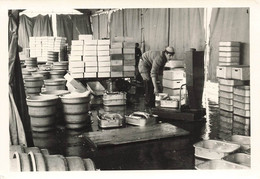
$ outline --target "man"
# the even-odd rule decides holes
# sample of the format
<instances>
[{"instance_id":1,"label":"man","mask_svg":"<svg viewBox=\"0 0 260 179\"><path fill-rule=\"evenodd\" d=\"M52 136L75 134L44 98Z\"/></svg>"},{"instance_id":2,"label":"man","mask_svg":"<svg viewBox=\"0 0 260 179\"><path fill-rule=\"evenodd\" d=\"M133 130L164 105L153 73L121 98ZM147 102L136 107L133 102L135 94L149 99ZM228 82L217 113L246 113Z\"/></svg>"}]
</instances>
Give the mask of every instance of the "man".
<instances>
[{"instance_id":1,"label":"man","mask_svg":"<svg viewBox=\"0 0 260 179\"><path fill-rule=\"evenodd\" d=\"M140 73L142 78L143 78L145 91L145 105L150 107L154 107L155 103L155 95L162 91L159 88L159 86L157 82L159 80L161 84L162 80L163 70L165 65L167 61L173 60L173 57L175 53L175 51L173 47L168 47L163 51L148 51L143 54L140 60L138 67Z\"/></svg>"}]
</instances>

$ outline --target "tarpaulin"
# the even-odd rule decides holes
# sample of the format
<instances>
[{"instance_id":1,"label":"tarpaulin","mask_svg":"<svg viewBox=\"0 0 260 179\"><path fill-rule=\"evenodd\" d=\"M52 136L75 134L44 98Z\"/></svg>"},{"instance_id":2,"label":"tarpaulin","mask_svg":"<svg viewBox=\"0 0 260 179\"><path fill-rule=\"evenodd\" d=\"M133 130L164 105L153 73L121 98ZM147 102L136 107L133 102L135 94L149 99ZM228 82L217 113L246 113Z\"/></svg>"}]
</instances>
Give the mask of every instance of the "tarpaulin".
<instances>
[{"instance_id":1,"label":"tarpaulin","mask_svg":"<svg viewBox=\"0 0 260 179\"><path fill-rule=\"evenodd\" d=\"M68 44L71 45L71 40L78 40L78 35L83 34L92 34L92 32L90 20L90 16L86 14L82 15L62 15L62 14L56 16L57 26L57 35L61 37L66 37L67 39Z\"/></svg>"},{"instance_id":2,"label":"tarpaulin","mask_svg":"<svg viewBox=\"0 0 260 179\"><path fill-rule=\"evenodd\" d=\"M139 43L141 46L141 9L125 9L124 12L124 35L128 37L133 37L134 41Z\"/></svg>"},{"instance_id":3,"label":"tarpaulin","mask_svg":"<svg viewBox=\"0 0 260 179\"><path fill-rule=\"evenodd\" d=\"M205 48L205 41L204 18L204 9L202 8L171 8L170 11L170 18L169 41L169 45L174 47L176 52L175 57L175 58L180 59L184 59L184 56L186 50L187 52L190 48L194 48L198 51L203 51Z\"/></svg>"},{"instance_id":4,"label":"tarpaulin","mask_svg":"<svg viewBox=\"0 0 260 179\"><path fill-rule=\"evenodd\" d=\"M9 41L9 103L10 107L9 114L9 122L10 140L10 144L19 144L31 146L33 145L31 132L30 125L30 120L27 107L25 97L26 99L25 93L21 70L20 61L18 53L18 34L19 14L15 11L9 11L9 27L8 31Z\"/></svg>"},{"instance_id":5,"label":"tarpaulin","mask_svg":"<svg viewBox=\"0 0 260 179\"><path fill-rule=\"evenodd\" d=\"M53 36L53 32L52 28L51 17L48 16L50 15L44 15L46 16L41 15L37 15L35 19L35 23L33 29L33 36L37 37L42 36Z\"/></svg>"},{"instance_id":6,"label":"tarpaulin","mask_svg":"<svg viewBox=\"0 0 260 179\"><path fill-rule=\"evenodd\" d=\"M168 19L168 9L165 9L161 8L159 9L145 9L143 13L144 25L144 33L145 47L146 51L151 50L164 50L168 45L168 24L169 26Z\"/></svg>"}]
</instances>

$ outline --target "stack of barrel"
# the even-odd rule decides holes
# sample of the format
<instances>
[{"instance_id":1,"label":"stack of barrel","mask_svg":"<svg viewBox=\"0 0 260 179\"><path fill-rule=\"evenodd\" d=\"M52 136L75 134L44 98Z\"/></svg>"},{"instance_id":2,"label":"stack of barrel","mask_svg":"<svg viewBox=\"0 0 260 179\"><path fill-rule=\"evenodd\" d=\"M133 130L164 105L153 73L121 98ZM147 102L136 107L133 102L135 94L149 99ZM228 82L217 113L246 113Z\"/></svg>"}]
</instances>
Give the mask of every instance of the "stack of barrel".
<instances>
[{"instance_id":1,"label":"stack of barrel","mask_svg":"<svg viewBox=\"0 0 260 179\"><path fill-rule=\"evenodd\" d=\"M91 124L89 112L90 108L90 98L89 94L87 94L81 93L83 94L77 93L73 93L75 94L68 94L60 97L62 103L66 128L71 129L79 129L83 128Z\"/></svg>"},{"instance_id":2,"label":"stack of barrel","mask_svg":"<svg viewBox=\"0 0 260 179\"><path fill-rule=\"evenodd\" d=\"M32 131L40 132L44 132L54 130L56 126L56 118L58 97L56 96L31 96L26 99L28 107L29 115L30 115L31 127Z\"/></svg>"},{"instance_id":3,"label":"stack of barrel","mask_svg":"<svg viewBox=\"0 0 260 179\"><path fill-rule=\"evenodd\" d=\"M43 77L37 76L36 77L30 76L29 75L24 77L24 81L25 91L27 96L31 96L40 95L38 94L42 91L41 90L43 83Z\"/></svg>"},{"instance_id":4,"label":"stack of barrel","mask_svg":"<svg viewBox=\"0 0 260 179\"><path fill-rule=\"evenodd\" d=\"M94 163L90 158L82 159L81 157L73 156L69 157L65 157L62 155L50 155L47 149L40 149L37 147L25 147L18 145L13 145L11 146L10 147L10 154L9 158L10 162L10 169L11 171L20 172L27 172L34 171L32 172L41 171L92 171L96 170L95 164Z\"/></svg>"},{"instance_id":5,"label":"stack of barrel","mask_svg":"<svg viewBox=\"0 0 260 179\"><path fill-rule=\"evenodd\" d=\"M33 57L35 58L29 58L25 60L26 69L27 68L36 68L37 66L37 58Z\"/></svg>"},{"instance_id":6,"label":"stack of barrel","mask_svg":"<svg viewBox=\"0 0 260 179\"><path fill-rule=\"evenodd\" d=\"M48 51L47 54L47 64L53 64L53 62L58 62L59 56L59 52L52 51Z\"/></svg>"},{"instance_id":7,"label":"stack of barrel","mask_svg":"<svg viewBox=\"0 0 260 179\"><path fill-rule=\"evenodd\" d=\"M68 61L62 61L58 62L53 62L53 63L50 73L50 78L52 79L63 78L64 80L64 75L65 75L68 69Z\"/></svg>"}]
</instances>

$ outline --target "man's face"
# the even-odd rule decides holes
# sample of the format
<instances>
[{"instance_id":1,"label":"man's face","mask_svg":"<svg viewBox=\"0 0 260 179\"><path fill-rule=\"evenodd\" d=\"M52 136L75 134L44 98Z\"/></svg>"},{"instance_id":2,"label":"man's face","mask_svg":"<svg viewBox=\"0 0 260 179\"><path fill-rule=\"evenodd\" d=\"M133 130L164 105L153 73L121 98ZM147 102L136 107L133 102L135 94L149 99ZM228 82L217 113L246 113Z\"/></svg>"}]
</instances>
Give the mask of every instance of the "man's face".
<instances>
[{"instance_id":1,"label":"man's face","mask_svg":"<svg viewBox=\"0 0 260 179\"><path fill-rule=\"evenodd\" d=\"M173 58L174 54L166 53L165 54L167 61L173 60Z\"/></svg>"}]
</instances>

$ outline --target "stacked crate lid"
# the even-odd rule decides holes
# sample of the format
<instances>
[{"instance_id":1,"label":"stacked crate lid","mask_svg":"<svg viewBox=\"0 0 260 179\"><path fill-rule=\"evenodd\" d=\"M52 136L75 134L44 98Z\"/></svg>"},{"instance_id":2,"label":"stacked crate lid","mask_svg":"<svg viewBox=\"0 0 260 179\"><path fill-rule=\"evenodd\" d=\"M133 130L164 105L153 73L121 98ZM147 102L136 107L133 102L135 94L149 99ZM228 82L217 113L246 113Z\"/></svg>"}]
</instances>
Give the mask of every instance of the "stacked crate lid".
<instances>
[{"instance_id":1,"label":"stacked crate lid","mask_svg":"<svg viewBox=\"0 0 260 179\"><path fill-rule=\"evenodd\" d=\"M111 69L110 64L111 66L110 57L110 41L109 39L105 39L103 40L98 40L97 53L97 60L98 64L97 75L98 78L109 78L111 75Z\"/></svg>"},{"instance_id":2,"label":"stacked crate lid","mask_svg":"<svg viewBox=\"0 0 260 179\"><path fill-rule=\"evenodd\" d=\"M29 40L30 53L30 57L37 57L37 60L40 62L47 62L48 57L48 53L49 51L58 52L59 56L58 55L58 60L63 61L65 56L64 52L66 48L66 39L67 38L63 37L43 36L41 37L30 37Z\"/></svg>"},{"instance_id":3,"label":"stacked crate lid","mask_svg":"<svg viewBox=\"0 0 260 179\"><path fill-rule=\"evenodd\" d=\"M83 49L84 41L82 40L72 40L71 51L71 53L69 57L69 69L70 75L74 78L83 78L84 68L84 62L82 61L83 53Z\"/></svg>"},{"instance_id":4,"label":"stacked crate lid","mask_svg":"<svg viewBox=\"0 0 260 179\"><path fill-rule=\"evenodd\" d=\"M134 77L135 75L135 43L133 38L131 37L126 37L124 38L123 47L123 54L124 58L123 65L123 76L126 77Z\"/></svg>"},{"instance_id":5,"label":"stacked crate lid","mask_svg":"<svg viewBox=\"0 0 260 179\"><path fill-rule=\"evenodd\" d=\"M242 86L248 83L249 78L243 78L235 77L240 75L234 73L233 75L233 71L237 72L237 69L244 70L249 68L248 66L240 65L240 42L219 42L219 66L217 66L216 74L219 81L219 106L220 110L219 131L219 137L222 138L232 135L233 131L234 113L233 115L234 109L234 89L238 86Z\"/></svg>"},{"instance_id":6,"label":"stacked crate lid","mask_svg":"<svg viewBox=\"0 0 260 179\"><path fill-rule=\"evenodd\" d=\"M96 78L97 76L97 55L97 50L98 40L94 40L93 37L93 35L85 35L81 34L83 35L79 35L79 40L83 40L83 53L84 71L84 78Z\"/></svg>"},{"instance_id":7,"label":"stacked crate lid","mask_svg":"<svg viewBox=\"0 0 260 179\"><path fill-rule=\"evenodd\" d=\"M110 53L111 55L111 77L123 77L123 47L124 37L115 37L115 38L111 43Z\"/></svg>"},{"instance_id":8,"label":"stacked crate lid","mask_svg":"<svg viewBox=\"0 0 260 179\"><path fill-rule=\"evenodd\" d=\"M110 48L111 57L111 69L112 67L111 73L111 77L134 77L135 75L135 43L133 38L131 37L127 37L117 36L117 38L116 36L111 44L111 50Z\"/></svg>"}]
</instances>

